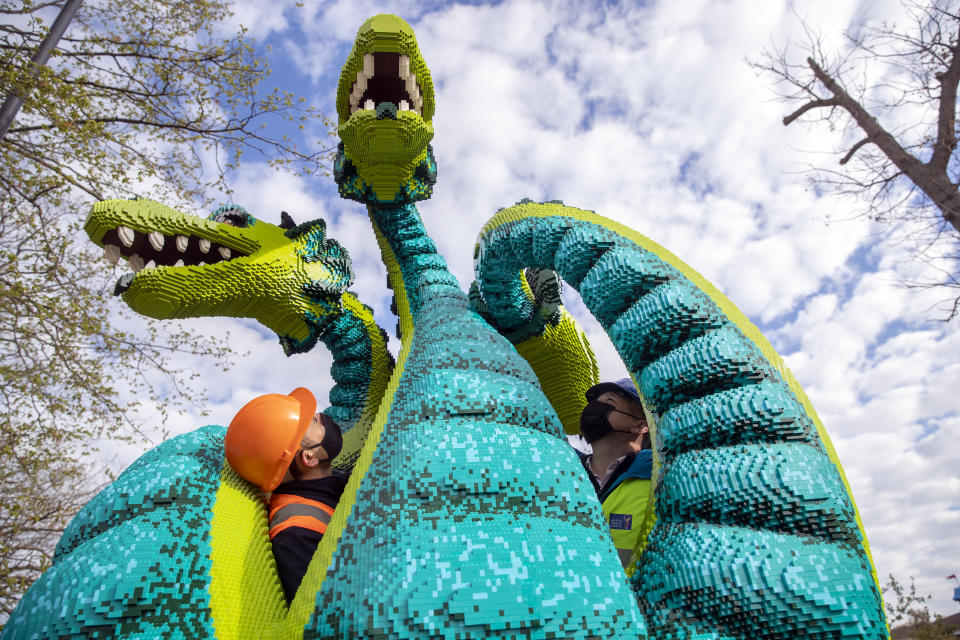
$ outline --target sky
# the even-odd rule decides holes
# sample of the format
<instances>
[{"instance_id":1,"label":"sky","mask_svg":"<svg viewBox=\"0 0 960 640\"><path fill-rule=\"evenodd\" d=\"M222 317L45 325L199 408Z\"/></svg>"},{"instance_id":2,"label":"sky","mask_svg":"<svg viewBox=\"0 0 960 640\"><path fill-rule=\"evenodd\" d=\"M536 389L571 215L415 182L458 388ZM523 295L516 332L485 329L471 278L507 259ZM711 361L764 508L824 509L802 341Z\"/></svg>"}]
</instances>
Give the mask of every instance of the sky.
<instances>
[{"instance_id":1,"label":"sky","mask_svg":"<svg viewBox=\"0 0 960 640\"><path fill-rule=\"evenodd\" d=\"M397 13L413 26L436 87L435 152L440 172L433 198L419 206L426 226L464 289L472 280L472 248L481 226L498 209L524 198L564 201L628 225L665 247L710 280L762 330L805 389L833 441L860 511L881 582L891 573L904 583L914 575L919 592L933 594L931 610L947 615L960 611L945 576L960 573L960 399L960 320L945 324L931 308L944 295L900 286L899 281L929 276L898 239L898 232L852 216L859 203L810 187L804 169L810 165L836 167L839 131L780 121L792 109L776 100L771 80L746 64L769 45L802 41L798 14L821 30L827 47L843 47L842 32L884 19L903 20L899 4L885 0L807 0L795 9L782 0L695 0L597 4L553 2L454 3L345 1L304 4L281 0L272 3L242 2L236 6L233 26L243 24L269 57L275 73L267 83L300 93L332 117L338 73L362 21L377 13ZM240 356L226 373L202 361L179 357L178 366L201 373L196 409L173 414L163 426L149 409L141 416L148 425L176 434L204 424L228 424L237 409L256 395L307 386L324 399L330 386L330 358L321 345L311 353L285 358L273 334L250 320L203 319L182 322L202 334L228 334ZM352 290L376 310L379 323L393 333L384 269L363 206L338 198L332 178L300 178L274 171L252 157L231 178L234 200L259 218L276 223L284 209L298 222L325 217L329 234L349 250L357 276ZM564 300L589 334L605 380L625 376L624 367L604 334L568 288ZM122 469L148 445L109 450L113 464Z\"/></svg>"}]
</instances>

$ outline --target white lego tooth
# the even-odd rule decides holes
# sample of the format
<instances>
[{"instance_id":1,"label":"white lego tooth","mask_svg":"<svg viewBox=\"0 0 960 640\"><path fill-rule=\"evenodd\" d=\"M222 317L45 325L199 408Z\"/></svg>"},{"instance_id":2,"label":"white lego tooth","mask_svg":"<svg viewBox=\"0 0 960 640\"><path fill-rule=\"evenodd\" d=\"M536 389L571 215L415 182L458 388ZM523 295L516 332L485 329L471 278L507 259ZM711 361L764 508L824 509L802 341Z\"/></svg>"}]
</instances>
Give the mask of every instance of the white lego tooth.
<instances>
[{"instance_id":1,"label":"white lego tooth","mask_svg":"<svg viewBox=\"0 0 960 640\"><path fill-rule=\"evenodd\" d=\"M118 246L110 244L106 244L104 247L104 256L110 264L115 265L120 259L122 255Z\"/></svg>"},{"instance_id":2,"label":"white lego tooth","mask_svg":"<svg viewBox=\"0 0 960 640\"><path fill-rule=\"evenodd\" d=\"M182 235L177 235L175 238L176 247L178 251L182 253L186 251L188 247L189 241L189 237Z\"/></svg>"},{"instance_id":3,"label":"white lego tooth","mask_svg":"<svg viewBox=\"0 0 960 640\"><path fill-rule=\"evenodd\" d=\"M414 110L418 113L421 113L422 105L422 98L414 76L411 73L406 80L405 85L406 90L412 101Z\"/></svg>"},{"instance_id":4,"label":"white lego tooth","mask_svg":"<svg viewBox=\"0 0 960 640\"><path fill-rule=\"evenodd\" d=\"M199 248L202 253L206 253L210 250L211 246L211 242L209 240L201 238L198 243Z\"/></svg>"},{"instance_id":5,"label":"white lego tooth","mask_svg":"<svg viewBox=\"0 0 960 640\"><path fill-rule=\"evenodd\" d=\"M367 110L373 110L375 109L375 105L373 101L373 100L368 98L364 103L364 109Z\"/></svg>"},{"instance_id":6,"label":"white lego tooth","mask_svg":"<svg viewBox=\"0 0 960 640\"><path fill-rule=\"evenodd\" d=\"M350 104L353 109L359 109L360 100L367 87L367 79L362 70L357 72L357 79L352 88L350 98Z\"/></svg>"},{"instance_id":7,"label":"white lego tooth","mask_svg":"<svg viewBox=\"0 0 960 640\"><path fill-rule=\"evenodd\" d=\"M120 240L125 247L129 247L132 246L135 236L135 232L131 229L122 225L117 228L117 233Z\"/></svg>"},{"instance_id":8,"label":"white lego tooth","mask_svg":"<svg viewBox=\"0 0 960 640\"><path fill-rule=\"evenodd\" d=\"M368 53L363 55L363 74L368 78L372 78L374 75L374 58L373 54Z\"/></svg>"},{"instance_id":9,"label":"white lego tooth","mask_svg":"<svg viewBox=\"0 0 960 640\"><path fill-rule=\"evenodd\" d=\"M399 77L404 80L406 80L410 73L410 61L408 55L401 55L399 61Z\"/></svg>"},{"instance_id":10,"label":"white lego tooth","mask_svg":"<svg viewBox=\"0 0 960 640\"><path fill-rule=\"evenodd\" d=\"M205 266L206 264L207 263L203 261L199 261L197 265L198 266Z\"/></svg>"},{"instance_id":11,"label":"white lego tooth","mask_svg":"<svg viewBox=\"0 0 960 640\"><path fill-rule=\"evenodd\" d=\"M143 268L146 269L153 269L157 267L157 265L155 261L151 259L150 261L145 264Z\"/></svg>"},{"instance_id":12,"label":"white lego tooth","mask_svg":"<svg viewBox=\"0 0 960 640\"><path fill-rule=\"evenodd\" d=\"M229 248L220 246L222 247L219 247L219 252L221 256L225 259L229 259L231 256L231 252Z\"/></svg>"},{"instance_id":13,"label":"white lego tooth","mask_svg":"<svg viewBox=\"0 0 960 640\"><path fill-rule=\"evenodd\" d=\"M401 100L399 104L399 111L408 111L409 109L409 103L405 100Z\"/></svg>"},{"instance_id":14,"label":"white lego tooth","mask_svg":"<svg viewBox=\"0 0 960 640\"><path fill-rule=\"evenodd\" d=\"M132 270L137 273L143 269L145 265L142 257L137 254L132 254L129 259L129 265Z\"/></svg>"},{"instance_id":15,"label":"white lego tooth","mask_svg":"<svg viewBox=\"0 0 960 640\"><path fill-rule=\"evenodd\" d=\"M148 239L152 247L158 252L162 251L165 241L164 236L161 232L153 231L148 234Z\"/></svg>"},{"instance_id":16,"label":"white lego tooth","mask_svg":"<svg viewBox=\"0 0 960 640\"><path fill-rule=\"evenodd\" d=\"M185 266L183 259L178 259L174 265L172 266L177 267L181 267Z\"/></svg>"}]
</instances>

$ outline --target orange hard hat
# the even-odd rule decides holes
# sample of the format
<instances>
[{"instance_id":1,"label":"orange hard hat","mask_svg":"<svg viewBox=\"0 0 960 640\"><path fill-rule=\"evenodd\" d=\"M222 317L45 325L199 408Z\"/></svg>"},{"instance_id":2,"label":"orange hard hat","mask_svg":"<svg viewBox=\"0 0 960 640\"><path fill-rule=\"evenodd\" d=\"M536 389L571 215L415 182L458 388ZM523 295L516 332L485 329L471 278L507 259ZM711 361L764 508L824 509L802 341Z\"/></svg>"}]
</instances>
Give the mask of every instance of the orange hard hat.
<instances>
[{"instance_id":1,"label":"orange hard hat","mask_svg":"<svg viewBox=\"0 0 960 640\"><path fill-rule=\"evenodd\" d=\"M266 491L272 491L279 485L291 461L300 448L300 443L316 411L316 399L309 390L300 387L293 390L289 395L275 394L266 394L253 399L240 409L228 427L224 443L226 458L233 469L246 480Z\"/></svg>"}]
</instances>

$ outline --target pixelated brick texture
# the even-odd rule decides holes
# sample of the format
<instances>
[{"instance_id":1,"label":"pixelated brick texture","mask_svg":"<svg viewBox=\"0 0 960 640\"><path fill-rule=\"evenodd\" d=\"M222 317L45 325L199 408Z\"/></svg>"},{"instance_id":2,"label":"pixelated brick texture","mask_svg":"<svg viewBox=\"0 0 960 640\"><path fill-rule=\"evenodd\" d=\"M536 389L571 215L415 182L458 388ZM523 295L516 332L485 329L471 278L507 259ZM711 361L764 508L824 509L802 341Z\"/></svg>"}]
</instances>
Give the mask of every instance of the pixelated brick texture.
<instances>
[{"instance_id":1,"label":"pixelated brick texture","mask_svg":"<svg viewBox=\"0 0 960 640\"><path fill-rule=\"evenodd\" d=\"M312 321L321 321L340 308L339 297L353 281L349 256L338 243L325 237L325 222L317 219L287 230L254 218L235 205L230 212L244 215L249 224L238 226L224 222L220 218L206 219L176 211L157 202L142 200L107 200L94 205L83 227L92 241L100 245L112 244L125 256L136 254L165 268L145 268L118 284L118 292L132 309L149 317L164 318L218 316L253 318L277 333L288 354L312 348L319 328ZM175 246L181 237L187 242L186 264L177 267ZM133 239L128 247L118 235L123 226ZM148 238L154 231L162 242L162 249L157 249ZM202 242L208 251L200 254Z\"/></svg>"},{"instance_id":2,"label":"pixelated brick texture","mask_svg":"<svg viewBox=\"0 0 960 640\"><path fill-rule=\"evenodd\" d=\"M171 439L143 456L78 513L65 532L52 567L26 593L4 628L4 638L185 638L213 638L209 603L210 565L210 526L213 504L223 462L223 428L211 426Z\"/></svg>"},{"instance_id":3,"label":"pixelated brick texture","mask_svg":"<svg viewBox=\"0 0 960 640\"><path fill-rule=\"evenodd\" d=\"M516 275L523 268L553 269L580 293L585 304L605 329L637 383L645 405L656 421L655 445L659 464L655 491L656 519L648 516L643 527L652 529L633 580L652 638L728 637L747 638L836 637L881 638L886 636L882 604L857 513L829 442L803 404L802 391L757 329L705 280L669 253L633 231L591 213L552 203L539 205L526 201L498 213L482 230L474 256L478 291L490 316L515 319L520 294Z\"/></svg>"},{"instance_id":4,"label":"pixelated brick texture","mask_svg":"<svg viewBox=\"0 0 960 640\"><path fill-rule=\"evenodd\" d=\"M211 614L217 638L221 640L239 640L247 638L281 638L280 629L288 611L278 575L268 532L268 519L263 496L258 489L242 478L226 463L221 471L221 482L217 493L210 530L211 561L209 590Z\"/></svg>"},{"instance_id":5,"label":"pixelated brick texture","mask_svg":"<svg viewBox=\"0 0 960 640\"><path fill-rule=\"evenodd\" d=\"M506 283L499 298L500 306L496 316L489 313L475 280L471 285L469 295L471 306L490 324L509 340L534 371L542 389L561 422L566 434L579 434L579 418L586 403L585 392L599 382L599 370L596 358L585 333L561 303L561 281L554 271L543 269L528 269L524 272L517 272L512 282Z\"/></svg>"},{"instance_id":6,"label":"pixelated brick texture","mask_svg":"<svg viewBox=\"0 0 960 640\"><path fill-rule=\"evenodd\" d=\"M867 614L875 607L872 577L862 569L863 562L855 548L805 537L702 523L672 524L655 527L636 576L645 589L645 600L651 604L645 611L650 627L656 629L656 638L689 638L692 630L703 628L733 638L767 638L781 640L804 638L887 638L882 622ZM817 545L817 554L806 551L812 545Z\"/></svg>"},{"instance_id":7,"label":"pixelated brick texture","mask_svg":"<svg viewBox=\"0 0 960 640\"><path fill-rule=\"evenodd\" d=\"M210 504L210 488L216 486L224 458L222 448L224 431L222 427L208 426L183 436L167 440L141 456L112 482L89 501L73 518L60 538L53 559L54 565L81 544L121 523L149 512L187 505L199 507Z\"/></svg>"},{"instance_id":8,"label":"pixelated brick texture","mask_svg":"<svg viewBox=\"0 0 960 640\"><path fill-rule=\"evenodd\" d=\"M307 351L319 340L331 351L335 361L328 413L348 432L358 421L365 433L372 417L363 413L381 397L392 367L386 335L374 322L372 310L345 290L353 278L349 254L334 240L327 237L325 221L317 218L286 229L260 220L236 204L221 207L205 218L186 214L147 199L103 201L94 205L84 227L93 241L102 246L110 244L125 254L136 253L147 262L155 260L164 269L144 268L125 283L124 299L135 311L158 318L215 316L252 317L276 332L287 355ZM344 451L345 465L355 458L363 437L357 433ZM118 229L124 227L133 239L129 247L121 250ZM150 235L163 239L155 247ZM191 263L176 267L174 259Z\"/></svg>"},{"instance_id":9,"label":"pixelated brick texture","mask_svg":"<svg viewBox=\"0 0 960 640\"><path fill-rule=\"evenodd\" d=\"M375 51L384 51L407 55L409 59L409 70L421 93L422 103L419 107L421 117L427 121L431 121L434 114L434 89L429 69L419 51L415 35L411 27L396 16L381 14L368 19L359 29L351 52L341 71L336 102L338 116L341 123L349 119L351 115L351 91L355 88L358 73L364 70L364 54ZM413 104L414 111L418 108L418 104Z\"/></svg>"},{"instance_id":10,"label":"pixelated brick texture","mask_svg":"<svg viewBox=\"0 0 960 640\"><path fill-rule=\"evenodd\" d=\"M539 389L533 372L507 341L476 315L427 236L414 206L371 210L371 217L396 256L413 320L413 335L397 368L400 376L372 461L359 485L355 503L320 591L304 638L452 638L527 637L550 638L645 638L645 627L619 563L592 488L575 455L562 437L557 417Z\"/></svg>"},{"instance_id":11,"label":"pixelated brick texture","mask_svg":"<svg viewBox=\"0 0 960 640\"><path fill-rule=\"evenodd\" d=\"M600 381L597 361L586 335L566 309L561 308L557 324L546 324L540 334L529 338L515 345L518 352L528 363L537 375L541 388L554 409L563 426L565 434L579 434L579 418L586 403L585 392Z\"/></svg>"},{"instance_id":12,"label":"pixelated brick texture","mask_svg":"<svg viewBox=\"0 0 960 640\"><path fill-rule=\"evenodd\" d=\"M334 175L342 197L369 203L400 205L429 198L437 176L436 165L429 143L433 136L434 90L429 70L420 53L415 36L409 25L396 16L381 14L368 19L359 29L354 45L342 69L337 92L338 132L341 140L334 164ZM385 81L401 83L396 89L397 96L406 95L411 103L408 109L395 111L386 119L380 111L381 104L374 105L377 110L365 107L368 85ZM391 69L376 68L387 60L393 65Z\"/></svg>"},{"instance_id":13,"label":"pixelated brick texture","mask_svg":"<svg viewBox=\"0 0 960 640\"><path fill-rule=\"evenodd\" d=\"M334 465L341 469L350 469L357 459L374 420L379 403L385 392L395 361L387 348L388 336L375 322L372 309L358 301L352 293L343 295L343 310L324 324L318 338L329 350L333 358L331 374L335 384L329 392L330 406L323 410L340 425L344 433L344 446Z\"/></svg>"}]
</instances>

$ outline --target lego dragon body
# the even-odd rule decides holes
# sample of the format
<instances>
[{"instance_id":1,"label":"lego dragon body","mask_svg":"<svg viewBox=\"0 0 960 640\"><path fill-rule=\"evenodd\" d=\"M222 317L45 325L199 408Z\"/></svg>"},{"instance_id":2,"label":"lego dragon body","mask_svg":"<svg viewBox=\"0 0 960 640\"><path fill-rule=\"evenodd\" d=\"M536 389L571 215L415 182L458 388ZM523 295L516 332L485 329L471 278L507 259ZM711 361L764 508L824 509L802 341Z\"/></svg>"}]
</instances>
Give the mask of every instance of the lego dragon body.
<instances>
[{"instance_id":1,"label":"lego dragon body","mask_svg":"<svg viewBox=\"0 0 960 640\"><path fill-rule=\"evenodd\" d=\"M886 638L888 634L866 538L835 453L808 399L764 337L728 300L687 265L642 235L594 213L555 203L520 202L499 212L483 227L474 250L476 281L465 294L427 233L414 202L429 196L437 174L432 150L433 85L409 25L383 14L364 23L341 75L337 103L342 143L334 170L341 195L365 203L393 291L402 345L394 364L368 309L349 293L350 265L344 249L326 237L322 223L269 225L232 206L201 220L146 201L110 201L96 205L85 227L94 242L155 266L120 280L118 291L132 308L155 317L222 315L253 317L277 332L287 353L307 350L320 340L335 354L331 413L349 427L346 465L354 469L349 484L292 604L285 608L271 555L262 500L223 460L223 427L209 426L170 440L144 455L81 511L63 535L53 565L28 592L4 629L4 638L649 638L653 639ZM628 577L620 565L591 485L563 434L576 428L577 396L596 379L596 367L582 334L559 304L555 275L576 289L613 342L636 382L656 434L655 492Z\"/></svg>"}]
</instances>

